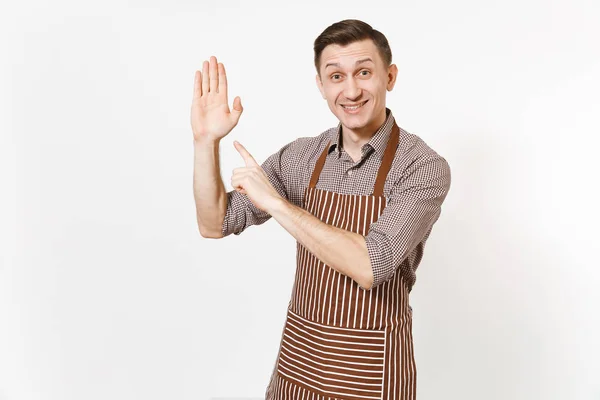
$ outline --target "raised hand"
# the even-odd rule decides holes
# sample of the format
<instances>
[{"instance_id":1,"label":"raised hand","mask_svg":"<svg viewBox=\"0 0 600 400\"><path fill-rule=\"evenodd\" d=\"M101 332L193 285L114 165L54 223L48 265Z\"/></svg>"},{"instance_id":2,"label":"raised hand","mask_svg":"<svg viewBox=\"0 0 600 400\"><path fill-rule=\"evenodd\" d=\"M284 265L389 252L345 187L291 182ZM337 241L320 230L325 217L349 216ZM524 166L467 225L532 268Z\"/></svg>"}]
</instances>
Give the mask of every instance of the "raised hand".
<instances>
[{"instance_id":1,"label":"raised hand","mask_svg":"<svg viewBox=\"0 0 600 400\"><path fill-rule=\"evenodd\" d=\"M228 103L227 86L227 79L223 63L217 63L216 57L210 56L210 63L204 60L202 72L195 70L193 97L191 111L191 124L195 141L206 140L218 141L229 133L237 124L242 113L243 109L239 95L234 99L233 108L230 112Z\"/></svg>"}]
</instances>

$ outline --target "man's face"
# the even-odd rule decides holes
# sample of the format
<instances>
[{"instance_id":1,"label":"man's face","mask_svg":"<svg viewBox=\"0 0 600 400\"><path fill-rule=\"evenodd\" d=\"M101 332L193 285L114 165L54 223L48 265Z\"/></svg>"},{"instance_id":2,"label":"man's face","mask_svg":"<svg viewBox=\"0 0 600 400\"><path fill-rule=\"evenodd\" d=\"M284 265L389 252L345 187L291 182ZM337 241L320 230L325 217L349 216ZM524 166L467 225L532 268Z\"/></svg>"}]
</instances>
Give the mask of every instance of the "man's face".
<instances>
[{"instance_id":1,"label":"man's face","mask_svg":"<svg viewBox=\"0 0 600 400\"><path fill-rule=\"evenodd\" d=\"M344 127L354 131L369 130L375 130L385 121L386 91L391 90L394 86L398 68L393 64L389 67L385 66L373 41L368 39L352 43L346 46L328 45L321 54L320 69L321 77L316 77L317 85L323 97L327 102L330 109L340 121Z\"/></svg>"}]
</instances>

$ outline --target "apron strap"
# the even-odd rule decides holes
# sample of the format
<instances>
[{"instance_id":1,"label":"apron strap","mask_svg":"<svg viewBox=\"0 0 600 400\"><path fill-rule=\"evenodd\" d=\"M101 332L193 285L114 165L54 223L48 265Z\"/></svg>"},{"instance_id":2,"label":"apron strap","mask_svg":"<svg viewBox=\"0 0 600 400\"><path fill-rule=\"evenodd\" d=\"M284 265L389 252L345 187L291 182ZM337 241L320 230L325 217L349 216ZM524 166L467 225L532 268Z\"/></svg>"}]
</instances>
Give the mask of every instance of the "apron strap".
<instances>
[{"instance_id":1,"label":"apron strap","mask_svg":"<svg viewBox=\"0 0 600 400\"><path fill-rule=\"evenodd\" d=\"M317 161L313 171L309 185L310 188L315 188L320 175L322 170L325 163L325 160L328 154L328 150L329 150L331 143L331 139L327 144L325 148Z\"/></svg>"},{"instance_id":2,"label":"apron strap","mask_svg":"<svg viewBox=\"0 0 600 400\"><path fill-rule=\"evenodd\" d=\"M374 185L373 196L382 196L386 177L387 177L388 173L391 168L396 151L399 141L400 130L395 121L394 122L391 134L388 140L382 161L379 168L375 184Z\"/></svg>"}]
</instances>

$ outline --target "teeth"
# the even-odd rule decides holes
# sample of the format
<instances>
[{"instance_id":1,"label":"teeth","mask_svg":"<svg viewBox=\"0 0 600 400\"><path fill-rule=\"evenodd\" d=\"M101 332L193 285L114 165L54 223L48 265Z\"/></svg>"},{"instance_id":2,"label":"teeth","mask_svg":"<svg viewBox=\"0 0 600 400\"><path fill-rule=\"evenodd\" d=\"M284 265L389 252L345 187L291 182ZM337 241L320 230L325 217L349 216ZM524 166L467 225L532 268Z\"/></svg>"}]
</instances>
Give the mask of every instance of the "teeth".
<instances>
[{"instance_id":1,"label":"teeth","mask_svg":"<svg viewBox=\"0 0 600 400\"><path fill-rule=\"evenodd\" d=\"M358 109L358 108L363 106L366 102L363 103L359 105L355 106L353 106L351 107L342 105L343 108L350 110L354 110Z\"/></svg>"}]
</instances>

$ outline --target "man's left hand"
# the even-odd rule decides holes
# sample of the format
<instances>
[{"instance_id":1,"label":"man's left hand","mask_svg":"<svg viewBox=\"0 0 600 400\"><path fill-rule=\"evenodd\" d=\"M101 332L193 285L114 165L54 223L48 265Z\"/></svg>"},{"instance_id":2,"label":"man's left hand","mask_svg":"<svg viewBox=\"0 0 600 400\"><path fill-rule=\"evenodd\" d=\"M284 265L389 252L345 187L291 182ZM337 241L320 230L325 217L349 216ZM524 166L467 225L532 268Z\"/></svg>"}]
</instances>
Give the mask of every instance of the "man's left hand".
<instances>
[{"instance_id":1,"label":"man's left hand","mask_svg":"<svg viewBox=\"0 0 600 400\"><path fill-rule=\"evenodd\" d=\"M231 180L231 184L234 189L242 194L246 194L256 207L266 212L275 201L283 198L278 193L272 186L265 172L248 151L238 142L234 140L234 146L245 161L246 167L234 168Z\"/></svg>"}]
</instances>

